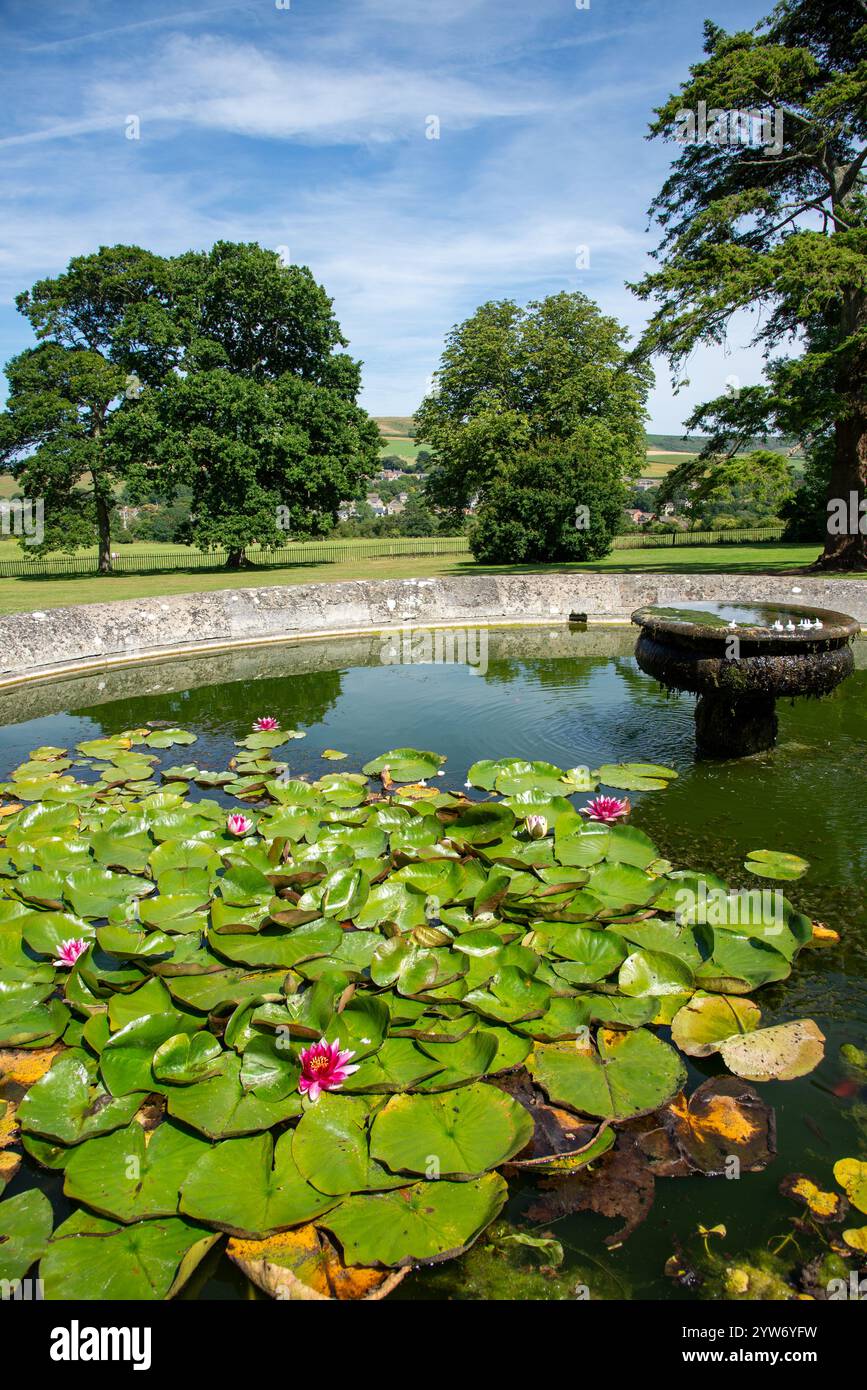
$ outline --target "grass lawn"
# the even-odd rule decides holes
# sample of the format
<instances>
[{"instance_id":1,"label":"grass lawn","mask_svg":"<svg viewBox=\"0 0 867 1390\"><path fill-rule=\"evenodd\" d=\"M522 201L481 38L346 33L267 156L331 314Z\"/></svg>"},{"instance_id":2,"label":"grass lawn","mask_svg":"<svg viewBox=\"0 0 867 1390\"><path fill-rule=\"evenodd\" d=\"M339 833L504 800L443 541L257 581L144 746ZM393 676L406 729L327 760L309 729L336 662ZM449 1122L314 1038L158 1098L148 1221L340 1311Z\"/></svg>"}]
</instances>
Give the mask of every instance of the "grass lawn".
<instances>
[{"instance_id":1,"label":"grass lawn","mask_svg":"<svg viewBox=\"0 0 867 1390\"><path fill-rule=\"evenodd\" d=\"M283 569L250 569L239 573L213 572L176 572L164 574L38 579L0 579L0 612L28 611L66 605L243 587L450 575L542 572L549 567L540 565L485 567L459 556L410 556L387 559L359 559L329 564L298 565ZM797 573L817 558L818 545L766 545L702 546L617 551L602 560L574 566L550 566L555 571L611 571L657 573Z\"/></svg>"}]
</instances>

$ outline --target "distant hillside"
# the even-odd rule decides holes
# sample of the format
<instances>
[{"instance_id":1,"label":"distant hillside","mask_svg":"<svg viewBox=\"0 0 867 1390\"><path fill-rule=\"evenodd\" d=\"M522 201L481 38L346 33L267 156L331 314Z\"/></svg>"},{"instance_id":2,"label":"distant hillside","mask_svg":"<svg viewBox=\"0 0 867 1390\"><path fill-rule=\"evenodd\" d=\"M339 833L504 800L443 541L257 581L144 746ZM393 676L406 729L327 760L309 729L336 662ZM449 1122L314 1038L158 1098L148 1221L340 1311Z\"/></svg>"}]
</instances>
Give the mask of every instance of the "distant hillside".
<instances>
[{"instance_id":1,"label":"distant hillside","mask_svg":"<svg viewBox=\"0 0 867 1390\"><path fill-rule=\"evenodd\" d=\"M647 433L646 438L648 453L672 453L694 455L698 454L707 442L707 437L698 435L687 436ZM747 445L747 449L757 449L761 448L776 452L787 453L793 446L795 441L790 439L774 438L762 439L757 437ZM802 452L798 450L792 455L793 459L803 458Z\"/></svg>"},{"instance_id":2,"label":"distant hillside","mask_svg":"<svg viewBox=\"0 0 867 1390\"><path fill-rule=\"evenodd\" d=\"M646 433L647 454L658 455L663 454L697 455L708 440L706 436L696 435L689 436ZM415 440L415 427L414 418L410 416L374 417L384 439ZM765 448L778 452L788 452L795 441L771 438L767 440L754 439L748 448ZM804 456L798 451L792 457L798 460Z\"/></svg>"},{"instance_id":3,"label":"distant hillside","mask_svg":"<svg viewBox=\"0 0 867 1390\"><path fill-rule=\"evenodd\" d=\"M413 438L415 434L415 425L413 417L391 416L387 417L374 417L383 437Z\"/></svg>"}]
</instances>

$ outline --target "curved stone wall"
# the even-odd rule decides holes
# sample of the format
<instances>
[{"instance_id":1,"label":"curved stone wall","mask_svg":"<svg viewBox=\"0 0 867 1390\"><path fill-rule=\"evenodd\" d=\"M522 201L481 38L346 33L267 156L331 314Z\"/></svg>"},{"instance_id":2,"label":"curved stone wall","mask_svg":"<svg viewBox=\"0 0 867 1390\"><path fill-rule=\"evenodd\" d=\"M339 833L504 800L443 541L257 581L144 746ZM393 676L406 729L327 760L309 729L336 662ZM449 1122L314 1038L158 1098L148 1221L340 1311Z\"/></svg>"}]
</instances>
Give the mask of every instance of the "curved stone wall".
<instances>
[{"instance_id":1,"label":"curved stone wall","mask_svg":"<svg viewBox=\"0 0 867 1390\"><path fill-rule=\"evenodd\" d=\"M550 573L489 575L234 589L0 615L0 686L182 653L197 653L326 635L371 633L406 624L421 626L568 622L570 613L586 613L591 622L624 621L641 605L705 601L802 603L847 612L867 628L867 581L759 574Z\"/></svg>"}]
</instances>

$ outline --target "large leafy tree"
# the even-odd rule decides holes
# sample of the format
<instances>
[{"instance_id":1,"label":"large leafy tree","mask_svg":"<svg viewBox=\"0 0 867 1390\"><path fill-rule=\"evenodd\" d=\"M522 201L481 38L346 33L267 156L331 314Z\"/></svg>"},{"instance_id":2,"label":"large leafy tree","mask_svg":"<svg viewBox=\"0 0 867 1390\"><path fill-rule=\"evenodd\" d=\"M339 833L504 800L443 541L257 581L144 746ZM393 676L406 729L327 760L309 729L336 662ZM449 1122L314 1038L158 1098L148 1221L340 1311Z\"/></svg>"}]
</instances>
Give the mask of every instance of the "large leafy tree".
<instances>
[{"instance_id":1,"label":"large leafy tree","mask_svg":"<svg viewBox=\"0 0 867 1390\"><path fill-rule=\"evenodd\" d=\"M768 361L765 382L727 390L693 411L686 428L707 430L711 440L697 462L684 465L669 478L669 489L697 480L760 434L777 431L803 441L825 481L828 503L853 496L860 505L867 494L867 13L862 0L781 0L769 18L751 31L730 34L711 22L705 24L705 57L691 69L688 81L657 111L650 136L685 142L651 211L663 231L657 266L633 289L657 305L640 346L643 354L667 354L678 379L697 344L724 345L731 316L744 309L758 309L755 342L764 347ZM751 143L726 140L724 124L715 122L709 140L691 143L683 111L698 112L700 102L722 113L762 111L767 123L760 137L754 122ZM830 569L867 568L867 522L840 535L829 529L819 566Z\"/></svg>"},{"instance_id":2,"label":"large leafy tree","mask_svg":"<svg viewBox=\"0 0 867 1390\"><path fill-rule=\"evenodd\" d=\"M7 367L10 389L6 410L0 417L0 458L11 471L24 495L45 504L44 548L72 549L97 542L101 573L111 568L110 514L116 485L124 474L125 462L112 448L112 422L115 414L147 384L161 381L171 361L172 325L166 311L168 291L168 262L138 247L118 246L73 259L63 275L41 280L17 298L17 307L29 319L39 343L15 357Z\"/></svg>"},{"instance_id":3,"label":"large leafy tree","mask_svg":"<svg viewBox=\"0 0 867 1390\"><path fill-rule=\"evenodd\" d=\"M598 424L587 433L582 428L567 441L555 440L536 445L504 463L489 488L469 533L473 555L482 563L573 562L597 558L607 553L622 521L628 493L620 475L620 463L615 446Z\"/></svg>"},{"instance_id":4,"label":"large leafy tree","mask_svg":"<svg viewBox=\"0 0 867 1390\"><path fill-rule=\"evenodd\" d=\"M320 534L334 525L340 502L355 495L363 478L377 466L379 430L356 401L360 386L360 364L340 349L346 346L329 298L307 268L283 265L276 253L256 245L220 242L208 252L183 254L172 265L172 312L181 343L174 370L155 391L146 391L118 424L114 439L128 462L130 477L144 488L153 470L167 489L186 483L193 491L188 537L202 547L226 547L232 567L243 563L245 546Z\"/></svg>"},{"instance_id":5,"label":"large leafy tree","mask_svg":"<svg viewBox=\"0 0 867 1390\"><path fill-rule=\"evenodd\" d=\"M417 436L434 447L426 495L438 507L456 517L474 503L486 519L475 531L486 558L522 559L515 539L523 522L531 479L522 462L550 444L568 445L558 456L583 459L583 477L595 479L585 502L570 485L566 493L573 527L575 505L595 506L598 479L603 475L621 507L622 479L637 475L644 457L644 404L652 376L647 365L629 363L626 330L582 293L561 293L522 307L510 300L486 303L449 335L433 389L416 413ZM571 559L574 536L560 525L557 497L552 498L545 535L555 547L545 559ZM562 488L558 467L549 458L534 492Z\"/></svg>"}]
</instances>

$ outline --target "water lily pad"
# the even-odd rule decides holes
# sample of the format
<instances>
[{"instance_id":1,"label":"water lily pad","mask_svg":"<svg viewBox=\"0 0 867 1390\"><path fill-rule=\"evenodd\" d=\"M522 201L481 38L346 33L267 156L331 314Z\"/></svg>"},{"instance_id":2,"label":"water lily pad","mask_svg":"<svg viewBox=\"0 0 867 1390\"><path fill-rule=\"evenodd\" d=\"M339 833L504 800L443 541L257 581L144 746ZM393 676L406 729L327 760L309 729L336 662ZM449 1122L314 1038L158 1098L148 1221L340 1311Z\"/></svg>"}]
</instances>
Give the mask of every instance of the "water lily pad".
<instances>
[{"instance_id":1,"label":"water lily pad","mask_svg":"<svg viewBox=\"0 0 867 1390\"><path fill-rule=\"evenodd\" d=\"M148 733L142 741L149 747L164 749L178 745L189 745L197 741L197 736L190 732L175 728L168 728L164 729L156 729Z\"/></svg>"},{"instance_id":2,"label":"water lily pad","mask_svg":"<svg viewBox=\"0 0 867 1390\"><path fill-rule=\"evenodd\" d=\"M168 1299L182 1288L206 1254L219 1238L219 1233L180 1218L166 1218L123 1225L81 1210L73 1214L55 1232L38 1268L46 1299L61 1301L146 1301Z\"/></svg>"},{"instance_id":3,"label":"water lily pad","mask_svg":"<svg viewBox=\"0 0 867 1390\"><path fill-rule=\"evenodd\" d=\"M834 1177L843 1188L851 1204L859 1211L867 1213L867 1162L853 1158L845 1158L834 1164Z\"/></svg>"},{"instance_id":4,"label":"water lily pad","mask_svg":"<svg viewBox=\"0 0 867 1390\"><path fill-rule=\"evenodd\" d=\"M672 1023L672 1038L679 1048L689 1056L706 1057L719 1050L719 1045L729 1038L752 1032L760 1025L761 1012L757 1005L747 998L698 992L677 1014Z\"/></svg>"},{"instance_id":5,"label":"water lily pad","mask_svg":"<svg viewBox=\"0 0 867 1390\"><path fill-rule=\"evenodd\" d=\"M618 985L623 994L630 997L656 997L679 994L691 991L694 984L693 973L687 964L676 956L644 950L639 950L628 956L621 966L618 977Z\"/></svg>"},{"instance_id":6,"label":"water lily pad","mask_svg":"<svg viewBox=\"0 0 867 1390\"><path fill-rule=\"evenodd\" d=\"M425 1054L410 1039L388 1038L375 1054L371 1055L360 1062L358 1071L351 1076L344 1085L344 1091L355 1092L388 1093L404 1091L435 1075L441 1069L439 1064Z\"/></svg>"},{"instance_id":7,"label":"water lily pad","mask_svg":"<svg viewBox=\"0 0 867 1390\"><path fill-rule=\"evenodd\" d=\"M664 1103L681 1088L686 1078L686 1071L676 1051L644 1027L628 1033L599 1028L596 1048L565 1043L539 1044L527 1062L528 1070L554 1103L567 1105L574 1110L614 1121L647 1113Z\"/></svg>"},{"instance_id":8,"label":"water lily pad","mask_svg":"<svg viewBox=\"0 0 867 1390\"><path fill-rule=\"evenodd\" d=\"M378 1301L388 1296L402 1281L409 1271L406 1267L395 1271L346 1266L326 1233L311 1223L267 1238L263 1241L244 1241L232 1236L227 1245L227 1255L255 1285L268 1295L284 1300L313 1301Z\"/></svg>"},{"instance_id":9,"label":"water lily pad","mask_svg":"<svg viewBox=\"0 0 867 1390\"><path fill-rule=\"evenodd\" d=\"M370 891L370 884L366 875L358 868L340 868L326 877L321 887L321 906L323 915L327 918L347 919L356 917L366 902Z\"/></svg>"},{"instance_id":10,"label":"water lily pad","mask_svg":"<svg viewBox=\"0 0 867 1390\"><path fill-rule=\"evenodd\" d=\"M623 963L629 953L622 939L615 932L578 926L568 926L553 937L552 948L555 955L570 963L567 971L555 966L557 973L574 984L591 984L606 978Z\"/></svg>"},{"instance_id":11,"label":"water lily pad","mask_svg":"<svg viewBox=\"0 0 867 1390\"><path fill-rule=\"evenodd\" d=\"M64 1189L66 1195L81 1202L98 1213L126 1223L157 1217L176 1215L180 1185L191 1168L209 1147L206 1141L169 1122L163 1122L148 1137L140 1124L136 1123L105 1137L90 1140L77 1147L65 1168Z\"/></svg>"},{"instance_id":12,"label":"water lily pad","mask_svg":"<svg viewBox=\"0 0 867 1390\"><path fill-rule=\"evenodd\" d=\"M498 1055L499 1045L497 1036L491 1031L478 1029L455 1041L436 1042L425 1039L418 1040L418 1047L439 1064L442 1069L430 1080L422 1084L422 1089L440 1090L449 1088L483 1076L496 1068L495 1061ZM507 1029L502 1029L500 1033L510 1036Z\"/></svg>"},{"instance_id":13,"label":"water lily pad","mask_svg":"<svg viewBox=\"0 0 867 1390\"><path fill-rule=\"evenodd\" d=\"M851 1248L861 1253L867 1253L867 1225L860 1228L847 1229L843 1231L843 1238L846 1244Z\"/></svg>"},{"instance_id":14,"label":"water lily pad","mask_svg":"<svg viewBox=\"0 0 867 1390\"><path fill-rule=\"evenodd\" d=\"M444 812L446 832L452 839L464 843L476 845L488 845L500 840L511 832L516 823L515 814L510 808L500 803L492 804L484 803L467 807L454 816L449 812Z\"/></svg>"},{"instance_id":15,"label":"water lily pad","mask_svg":"<svg viewBox=\"0 0 867 1390\"><path fill-rule=\"evenodd\" d=\"M107 917L116 904L128 902L130 898L142 897L153 892L156 887L151 880L127 874L119 874L105 868L95 867L75 869L67 875L64 895L75 913L83 917L98 918Z\"/></svg>"},{"instance_id":16,"label":"water lily pad","mask_svg":"<svg viewBox=\"0 0 867 1390\"><path fill-rule=\"evenodd\" d=\"M750 993L761 985L784 979L791 973L791 965L784 955L767 942L742 933L716 928L712 934L713 947L711 955L695 971L696 983L708 991L733 994Z\"/></svg>"},{"instance_id":17,"label":"water lily pad","mask_svg":"<svg viewBox=\"0 0 867 1390\"><path fill-rule=\"evenodd\" d=\"M253 934L208 933L208 939L215 952L229 961L250 966L292 968L300 962L331 954L339 948L343 934L339 926L332 922L324 922L320 917L290 932L280 929L272 929Z\"/></svg>"},{"instance_id":18,"label":"water lily pad","mask_svg":"<svg viewBox=\"0 0 867 1390\"><path fill-rule=\"evenodd\" d=\"M153 1075L158 1081L175 1085L191 1085L218 1073L222 1049L219 1041L209 1033L203 1031L192 1034L177 1033L170 1036L156 1048L152 1060Z\"/></svg>"},{"instance_id":19,"label":"water lily pad","mask_svg":"<svg viewBox=\"0 0 867 1390\"><path fill-rule=\"evenodd\" d=\"M375 1117L371 1131L371 1155L394 1172L419 1173L431 1177L473 1177L508 1160L528 1143L533 1133L533 1121L524 1107L497 1088L482 1084L472 1084L435 1095L395 1095Z\"/></svg>"},{"instance_id":20,"label":"water lily pad","mask_svg":"<svg viewBox=\"0 0 867 1390\"><path fill-rule=\"evenodd\" d=\"M592 893L615 906L624 905L645 906L661 893L663 880L651 876L633 864L606 862L591 870L588 887Z\"/></svg>"},{"instance_id":21,"label":"water lily pad","mask_svg":"<svg viewBox=\"0 0 867 1390\"><path fill-rule=\"evenodd\" d=\"M488 981L484 988L472 990L466 995L464 1003L486 1017L505 1024L514 1024L543 1014L551 999L551 989L543 983L534 979L518 967L504 966Z\"/></svg>"},{"instance_id":22,"label":"water lily pad","mask_svg":"<svg viewBox=\"0 0 867 1390\"><path fill-rule=\"evenodd\" d=\"M11 1281L23 1279L31 1265L41 1257L52 1231L53 1219L51 1204L42 1192L32 1189L0 1202L0 1280Z\"/></svg>"},{"instance_id":23,"label":"water lily pad","mask_svg":"<svg viewBox=\"0 0 867 1390\"><path fill-rule=\"evenodd\" d=\"M444 757L434 752L405 748L392 750L365 764L362 771L369 776L379 775L386 767L392 781L401 783L418 781L434 776L445 761Z\"/></svg>"},{"instance_id":24,"label":"water lily pad","mask_svg":"<svg viewBox=\"0 0 867 1390\"><path fill-rule=\"evenodd\" d=\"M773 1109L743 1080L730 1076L710 1077L696 1088L688 1099L682 1092L650 1121L651 1128L638 1141L646 1150L654 1172L661 1176L684 1176L697 1172L710 1176L724 1176L732 1171L732 1159L736 1159L740 1173L763 1170L776 1154L776 1127ZM662 1142L664 1135L671 1142L671 1151L667 1153Z\"/></svg>"},{"instance_id":25,"label":"water lily pad","mask_svg":"<svg viewBox=\"0 0 867 1390\"><path fill-rule=\"evenodd\" d=\"M355 1192L384 1190L404 1185L407 1179L390 1173L370 1156L368 1131L372 1102L364 1098L324 1093L316 1104L306 1110L295 1130L292 1145L293 1156L300 1171L311 1184L323 1193L337 1196Z\"/></svg>"},{"instance_id":26,"label":"water lily pad","mask_svg":"<svg viewBox=\"0 0 867 1390\"><path fill-rule=\"evenodd\" d=\"M469 1182L421 1182L384 1194L352 1195L320 1219L321 1223L339 1239L347 1264L398 1266L414 1263L421 1264L455 1256L465 1251L499 1213L507 1197L506 1183L498 1173L490 1173Z\"/></svg>"},{"instance_id":27,"label":"water lily pad","mask_svg":"<svg viewBox=\"0 0 867 1390\"><path fill-rule=\"evenodd\" d=\"M256 1238L306 1222L334 1205L334 1198L318 1191L303 1176L292 1155L293 1133L287 1132L275 1142L270 1133L226 1141L209 1150L201 1157L184 1182L180 1194L180 1209L187 1215L214 1225L235 1235Z\"/></svg>"},{"instance_id":28,"label":"water lily pad","mask_svg":"<svg viewBox=\"0 0 867 1390\"><path fill-rule=\"evenodd\" d=\"M661 765L642 763L604 764L592 774L602 783L614 789L636 791L663 789L678 775L676 771Z\"/></svg>"},{"instance_id":29,"label":"water lily pad","mask_svg":"<svg viewBox=\"0 0 867 1390\"><path fill-rule=\"evenodd\" d=\"M288 1036L279 1030L275 1035L255 1034L244 1049L241 1062L240 1081L243 1090L252 1092L257 1098L268 1102L279 1103L298 1093L300 1066L292 1052Z\"/></svg>"},{"instance_id":30,"label":"water lily pad","mask_svg":"<svg viewBox=\"0 0 867 1390\"><path fill-rule=\"evenodd\" d=\"M494 784L496 790L506 796L513 796L523 792L536 791L562 795L567 789L564 784L566 774L559 767L544 761L513 760L503 760L498 764Z\"/></svg>"},{"instance_id":31,"label":"water lily pad","mask_svg":"<svg viewBox=\"0 0 867 1390\"><path fill-rule=\"evenodd\" d=\"M201 1023L174 1012L147 1014L133 1020L111 1036L100 1054L100 1070L106 1085L113 1096L120 1097L138 1091L160 1090L161 1086L152 1070L152 1060L157 1048L169 1038L180 1032L195 1032Z\"/></svg>"},{"instance_id":32,"label":"water lily pad","mask_svg":"<svg viewBox=\"0 0 867 1390\"><path fill-rule=\"evenodd\" d=\"M168 1088L167 1101L169 1114L214 1139L258 1133L301 1113L301 1096L295 1091L279 1101L263 1099L243 1089L240 1079L241 1059L227 1052L222 1060L220 1070L215 1076L189 1086Z\"/></svg>"},{"instance_id":33,"label":"water lily pad","mask_svg":"<svg viewBox=\"0 0 867 1390\"><path fill-rule=\"evenodd\" d=\"M800 1020L753 1031L720 1042L719 1051L727 1067L737 1075L751 1081L790 1080L808 1074L820 1063L824 1056L825 1036L812 1020Z\"/></svg>"},{"instance_id":34,"label":"water lily pad","mask_svg":"<svg viewBox=\"0 0 867 1390\"><path fill-rule=\"evenodd\" d=\"M806 1174L788 1174L779 1187L781 1192L808 1207L811 1215L816 1222L836 1222L842 1220L848 1211L848 1201L839 1193L822 1191Z\"/></svg>"},{"instance_id":35,"label":"water lily pad","mask_svg":"<svg viewBox=\"0 0 867 1390\"><path fill-rule=\"evenodd\" d=\"M68 1052L57 1057L50 1070L28 1090L19 1107L18 1118L24 1130L58 1143L71 1145L124 1126L128 1123L146 1097L140 1092L114 1097L97 1081L81 1053Z\"/></svg>"},{"instance_id":36,"label":"water lily pad","mask_svg":"<svg viewBox=\"0 0 867 1390\"><path fill-rule=\"evenodd\" d=\"M758 850L749 853L744 864L744 869L751 874L761 877L780 880L798 880L809 870L809 863L795 854L768 850Z\"/></svg>"}]
</instances>

